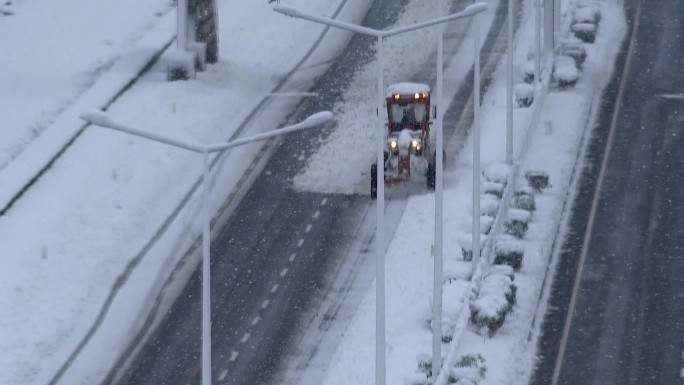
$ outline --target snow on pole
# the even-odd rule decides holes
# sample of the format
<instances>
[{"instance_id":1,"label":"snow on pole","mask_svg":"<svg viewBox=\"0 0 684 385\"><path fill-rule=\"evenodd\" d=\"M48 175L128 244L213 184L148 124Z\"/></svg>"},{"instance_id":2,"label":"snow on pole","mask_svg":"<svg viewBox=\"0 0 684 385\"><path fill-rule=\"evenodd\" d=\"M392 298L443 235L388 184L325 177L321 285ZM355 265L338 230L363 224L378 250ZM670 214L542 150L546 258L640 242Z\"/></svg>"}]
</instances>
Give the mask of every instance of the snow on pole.
<instances>
[{"instance_id":1,"label":"snow on pole","mask_svg":"<svg viewBox=\"0 0 684 385\"><path fill-rule=\"evenodd\" d=\"M473 199L472 244L473 257L472 260L472 271L475 272L478 263L480 259L480 222L480 203L479 199L480 191L480 54L479 18L475 15L473 23L474 33L474 115L473 138Z\"/></svg>"},{"instance_id":2,"label":"snow on pole","mask_svg":"<svg viewBox=\"0 0 684 385\"><path fill-rule=\"evenodd\" d=\"M506 115L506 140L505 159L507 164L512 164L513 160L513 77L513 56L514 52L513 41L513 10L514 4L513 0L508 0L508 17L507 40L507 92Z\"/></svg>"},{"instance_id":3,"label":"snow on pole","mask_svg":"<svg viewBox=\"0 0 684 385\"><path fill-rule=\"evenodd\" d=\"M212 385L211 362L211 306L210 273L210 217L211 219L209 204L209 153L204 150L203 157L202 205L203 234L202 261L202 362L202 385Z\"/></svg>"},{"instance_id":4,"label":"snow on pole","mask_svg":"<svg viewBox=\"0 0 684 385\"><path fill-rule=\"evenodd\" d=\"M377 156L377 195L376 208L377 212L376 227L376 319L376 385L386 385L385 341L385 262L384 239L384 143L384 119L382 114L383 102L383 69L384 65L383 60L383 36L378 34L377 39L378 53L377 80L378 84L377 105L377 123L378 127Z\"/></svg>"},{"instance_id":5,"label":"snow on pole","mask_svg":"<svg viewBox=\"0 0 684 385\"><path fill-rule=\"evenodd\" d=\"M441 369L442 317L443 261L443 140L443 105L442 101L443 95L443 38L444 28L440 24L437 42L437 104L438 113L435 126L436 132L436 155L435 228L434 240L435 248L434 252L433 291L433 318L432 322L433 342L432 373L434 379ZM438 17L442 17L444 10L443 0L438 0Z\"/></svg>"},{"instance_id":6,"label":"snow on pole","mask_svg":"<svg viewBox=\"0 0 684 385\"><path fill-rule=\"evenodd\" d=\"M178 0L177 7L177 49L180 51L186 51L187 47L187 34L188 4L188 0Z\"/></svg>"},{"instance_id":7,"label":"snow on pole","mask_svg":"<svg viewBox=\"0 0 684 385\"><path fill-rule=\"evenodd\" d=\"M535 82L540 82L540 63L541 61L540 56L541 34L541 0L536 0L535 7L535 16L534 39L534 78Z\"/></svg>"}]
</instances>

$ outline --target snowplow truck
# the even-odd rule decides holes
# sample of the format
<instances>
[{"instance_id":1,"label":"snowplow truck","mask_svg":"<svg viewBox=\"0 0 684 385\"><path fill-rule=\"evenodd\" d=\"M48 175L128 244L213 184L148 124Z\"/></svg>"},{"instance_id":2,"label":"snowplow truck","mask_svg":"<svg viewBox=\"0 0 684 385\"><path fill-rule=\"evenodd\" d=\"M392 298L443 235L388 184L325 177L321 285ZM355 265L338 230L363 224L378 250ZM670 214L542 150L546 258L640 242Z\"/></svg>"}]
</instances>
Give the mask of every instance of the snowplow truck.
<instances>
[{"instance_id":1,"label":"snowplow truck","mask_svg":"<svg viewBox=\"0 0 684 385\"><path fill-rule=\"evenodd\" d=\"M430 87L424 84L414 83L399 83L388 86L386 97L387 118L385 135L386 145L384 152L384 164L381 169L384 174L384 184L393 184L424 179L428 189L435 190L435 153L430 128L431 123ZM377 163L372 163L371 168L370 192L372 200L377 198L377 177L378 167Z\"/></svg>"}]
</instances>

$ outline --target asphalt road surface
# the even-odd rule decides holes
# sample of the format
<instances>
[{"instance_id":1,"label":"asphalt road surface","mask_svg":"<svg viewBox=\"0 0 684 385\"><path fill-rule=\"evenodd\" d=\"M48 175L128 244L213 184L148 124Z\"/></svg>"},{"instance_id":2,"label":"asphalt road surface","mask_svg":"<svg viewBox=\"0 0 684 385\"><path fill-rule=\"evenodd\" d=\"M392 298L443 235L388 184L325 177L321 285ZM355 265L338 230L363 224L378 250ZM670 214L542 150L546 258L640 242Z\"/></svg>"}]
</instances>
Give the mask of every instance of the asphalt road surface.
<instances>
[{"instance_id":1,"label":"asphalt road surface","mask_svg":"<svg viewBox=\"0 0 684 385\"><path fill-rule=\"evenodd\" d=\"M226 226L212 243L212 375L215 384L253 384L268 383L300 319L316 291L327 283L323 282L326 270L344 256L338 251L348 243L358 241L355 231L364 215L373 205L367 196L326 195L294 191L288 188L288 181L304 167L306 158L317 147L318 137L313 141L304 134L295 133L284 138ZM132 384L198 384L200 379L201 333L201 275L198 269L183 292L124 373L117 373L117 367L105 383ZM369 61L374 53L370 47L374 40L358 35L312 90L325 96L301 105L293 116L293 120L319 110L329 109L338 101L357 67ZM380 29L394 22L404 3L392 0L376 0L364 21L364 25ZM445 114L446 127L456 127L472 91L472 82L466 82ZM506 9L501 5L497 11L497 18L483 48L483 57L492 57L492 63L499 57L492 55L499 40ZM427 58L426 72L411 80L429 82L434 71L434 58ZM490 78L483 76L483 87L487 85ZM445 130L446 141L454 133Z\"/></svg>"},{"instance_id":2,"label":"asphalt road surface","mask_svg":"<svg viewBox=\"0 0 684 385\"><path fill-rule=\"evenodd\" d=\"M634 0L625 2L631 35L627 37L613 80L604 94L599 123L588 152L587 167L584 172L570 222L570 231L561 254L540 348L540 360L533 384L595 385L626 384L684 384L684 150L684 99L669 96L684 93L684 3L680 0Z\"/></svg>"}]
</instances>

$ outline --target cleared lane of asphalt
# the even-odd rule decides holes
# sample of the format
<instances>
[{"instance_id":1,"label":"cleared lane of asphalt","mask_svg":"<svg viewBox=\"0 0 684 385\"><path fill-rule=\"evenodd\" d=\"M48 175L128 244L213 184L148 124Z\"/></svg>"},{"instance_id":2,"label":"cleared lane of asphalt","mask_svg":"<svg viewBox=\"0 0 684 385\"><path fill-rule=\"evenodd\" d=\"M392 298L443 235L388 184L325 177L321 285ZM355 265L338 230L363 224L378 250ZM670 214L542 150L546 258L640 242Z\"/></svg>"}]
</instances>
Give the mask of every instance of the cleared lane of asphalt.
<instances>
[{"instance_id":1,"label":"cleared lane of asphalt","mask_svg":"<svg viewBox=\"0 0 684 385\"><path fill-rule=\"evenodd\" d=\"M336 249L356 236L349 230L359 226L345 222L359 211L372 208L366 197L325 195L297 192L288 189L283 185L305 165L293 155L305 152L307 158L320 138L312 141L303 134L294 134L283 139L268 164L238 207L232 220L213 243L212 268L213 378L220 383L263 383L268 382L304 308L317 288L325 284L319 280L329 265L336 262L329 259ZM200 333L200 276L197 272L131 367L119 383L132 384L197 383L199 379ZM304 103L295 115L304 115L311 111L330 108L339 96L338 92L346 85L356 67L372 57L371 39L359 37L353 39L350 46L318 83L315 90L326 96L320 100ZM392 22L403 5L392 1L378 1L371 8L364 24L380 28ZM505 7L499 7L493 29L482 52L493 52L506 12ZM455 101L450 108L463 109L471 89L465 86L465 97Z\"/></svg>"},{"instance_id":2,"label":"cleared lane of asphalt","mask_svg":"<svg viewBox=\"0 0 684 385\"><path fill-rule=\"evenodd\" d=\"M680 186L684 183L681 130L682 102L660 98L659 93L682 93L682 60L684 4L677 0L655 0L642 3L634 1L626 3L630 24L636 29L630 49L620 57L627 61L624 72L618 70L613 81L604 94L602 111L588 155L588 165L582 177L568 236L562 252L541 342L541 359L533 384L553 384L555 365L557 384L684 384L681 374L684 327L684 260L681 256L684 249L684 236L681 225L684 220L684 196ZM561 338L575 278L578 259L584 250L585 254L574 308L569 309L569 333ZM587 242L588 248L582 249L588 221L594 221ZM605 160L605 172L598 174L599 164ZM595 207L591 207L597 185L598 193ZM562 361L555 362L559 351Z\"/></svg>"}]
</instances>

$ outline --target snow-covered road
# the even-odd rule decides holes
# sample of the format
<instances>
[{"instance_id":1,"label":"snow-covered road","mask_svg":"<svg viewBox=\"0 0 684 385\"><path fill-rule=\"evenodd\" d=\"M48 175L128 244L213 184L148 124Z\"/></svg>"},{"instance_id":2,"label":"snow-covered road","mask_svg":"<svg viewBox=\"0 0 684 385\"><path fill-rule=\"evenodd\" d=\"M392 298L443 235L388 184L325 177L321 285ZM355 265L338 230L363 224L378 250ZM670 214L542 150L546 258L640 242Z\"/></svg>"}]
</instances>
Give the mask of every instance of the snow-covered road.
<instances>
[{"instance_id":1,"label":"snow-covered road","mask_svg":"<svg viewBox=\"0 0 684 385\"><path fill-rule=\"evenodd\" d=\"M143 313L171 268L199 234L194 198L160 237L156 234L201 174L201 161L191 154L90 127L58 162L0 220L0 252L3 256L0 295L1 318L0 361L6 370L0 373L0 384L48 383L89 330L120 276L127 280L103 325L108 332L95 337L86 359L73 364L61 383L93 383L102 377L137 324L131 321ZM0 100L7 117L8 136L0 152L0 170L50 128L50 124L94 82L99 74L145 35L171 8L163 1L138 3L69 1L71 6L52 6L25 0L15 3L14 15L0 18L0 35L14 37L0 42L0 52L11 59L0 62ZM235 21L231 26L220 28L221 61L192 82L166 83L164 65L158 65L109 110L124 123L198 141L218 141L230 137L245 114L282 78L320 34L323 28L275 14L265 2L241 6L225 1L218 1L219 19ZM388 357L391 381L399 383L417 371L417 356L430 350L429 313L433 198L429 193L410 198L387 255L389 284ZM568 104L586 112L594 95L609 76L612 60L610 42L620 38L620 0L604 1L606 33L591 49L582 80L573 91L549 95L549 109L541 119L555 122L551 133L532 126L534 137L544 145L530 145L529 167L547 166L555 187L540 198L540 211L533 223L552 229L562 203L584 129ZM520 309L507 331L485 343L469 329L459 353L480 352L487 357L489 373L486 384L516 383L530 373L533 351L509 354L528 328L550 248L544 246L550 234L540 232L528 240L526 262L516 281L521 289ZM326 373L326 383L373 382L373 287L346 331ZM457 238L469 227L470 151L468 147L453 160L455 166L446 176L446 265L456 275L468 268L461 260ZM358 192L356 179L366 170L367 156L324 165L312 158L309 178L298 179L298 185L316 189L323 185L345 193ZM503 155L501 136L505 102L502 70L484 100L483 163L499 161ZM213 205L219 204L260 147L246 147L229 156L214 178ZM342 122L356 122L372 110L351 112L353 107L372 107L355 96L366 95L369 71L361 71L346 103L335 109ZM267 130L278 124L293 102L270 101L271 113L259 117L251 130ZM330 32L330 44L324 45L309 68L319 68L349 39L346 33ZM405 57L432 38L428 33L392 43L394 55ZM340 2L323 3L312 0L288 0L288 4L325 16L333 13ZM516 73L520 75L530 39L530 18L525 17L516 52ZM362 0L349 0L344 18L358 22L369 2ZM430 17L421 1L408 2L406 23ZM342 135L363 149L370 141L369 130ZM518 149L530 113L516 110ZM330 184L319 175L350 175L343 186ZM466 52L455 59L453 68L469 68ZM387 81L402 80L407 73L388 71ZM300 86L306 89L308 78L302 74ZM461 293L455 290L451 299L458 302ZM527 16L532 1L524 1ZM351 167L346 172L334 166ZM149 239L158 240L150 249Z\"/></svg>"}]
</instances>

